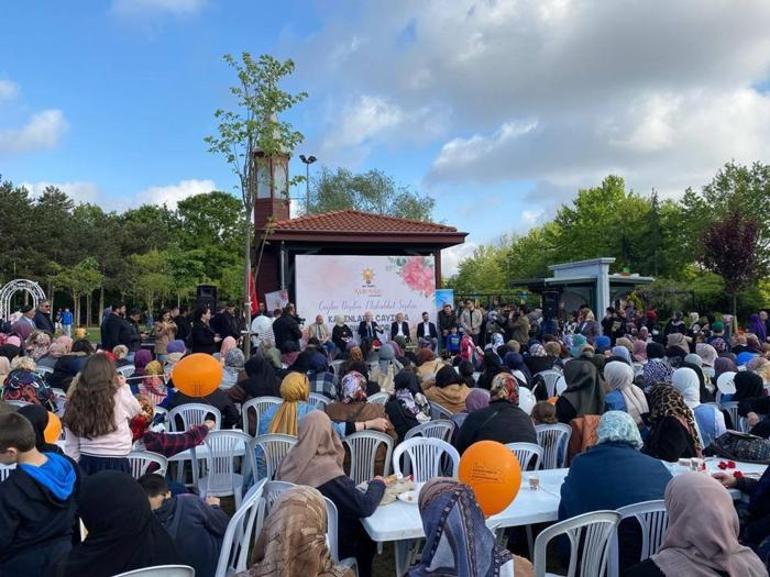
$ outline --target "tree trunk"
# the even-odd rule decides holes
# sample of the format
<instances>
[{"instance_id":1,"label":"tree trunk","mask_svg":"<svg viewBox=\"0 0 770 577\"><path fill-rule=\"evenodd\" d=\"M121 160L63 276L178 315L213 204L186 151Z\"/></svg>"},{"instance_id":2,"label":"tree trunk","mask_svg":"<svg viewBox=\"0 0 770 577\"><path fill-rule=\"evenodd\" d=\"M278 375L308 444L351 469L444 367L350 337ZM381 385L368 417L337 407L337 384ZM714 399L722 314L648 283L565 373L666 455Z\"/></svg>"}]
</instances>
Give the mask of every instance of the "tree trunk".
<instances>
[{"instance_id":1,"label":"tree trunk","mask_svg":"<svg viewBox=\"0 0 770 577\"><path fill-rule=\"evenodd\" d=\"M86 328L90 327L90 323L92 322L92 294L90 290L86 295Z\"/></svg>"},{"instance_id":2,"label":"tree trunk","mask_svg":"<svg viewBox=\"0 0 770 577\"><path fill-rule=\"evenodd\" d=\"M731 334L737 334L737 290L731 294L731 305L732 321L731 325L732 327Z\"/></svg>"},{"instance_id":3,"label":"tree trunk","mask_svg":"<svg viewBox=\"0 0 770 577\"><path fill-rule=\"evenodd\" d=\"M102 311L104 311L105 307L105 293L103 284L100 288L99 310L99 320L101 320Z\"/></svg>"},{"instance_id":4,"label":"tree trunk","mask_svg":"<svg viewBox=\"0 0 770 577\"><path fill-rule=\"evenodd\" d=\"M80 326L82 320L80 313L80 295L73 291L73 297L75 312L75 327Z\"/></svg>"},{"instance_id":5,"label":"tree trunk","mask_svg":"<svg viewBox=\"0 0 770 577\"><path fill-rule=\"evenodd\" d=\"M245 255L243 294L245 330L250 332L251 322L251 293L250 288L251 282L251 235L252 237L251 218L252 210L247 209L247 215L245 227L244 257ZM242 345L244 356L247 361L250 357L251 341L250 334L245 334Z\"/></svg>"}]
</instances>

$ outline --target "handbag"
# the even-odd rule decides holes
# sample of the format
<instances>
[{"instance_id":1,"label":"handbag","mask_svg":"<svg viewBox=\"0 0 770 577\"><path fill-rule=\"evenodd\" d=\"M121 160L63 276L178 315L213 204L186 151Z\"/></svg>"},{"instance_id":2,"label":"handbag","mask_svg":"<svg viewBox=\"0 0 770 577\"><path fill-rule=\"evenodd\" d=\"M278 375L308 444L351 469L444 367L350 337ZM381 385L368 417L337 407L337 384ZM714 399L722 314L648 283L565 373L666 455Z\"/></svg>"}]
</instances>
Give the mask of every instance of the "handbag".
<instances>
[{"instance_id":1,"label":"handbag","mask_svg":"<svg viewBox=\"0 0 770 577\"><path fill-rule=\"evenodd\" d=\"M715 439L704 452L707 456L717 456L736 461L770 464L770 440L746 433L734 431L728 431Z\"/></svg>"}]
</instances>

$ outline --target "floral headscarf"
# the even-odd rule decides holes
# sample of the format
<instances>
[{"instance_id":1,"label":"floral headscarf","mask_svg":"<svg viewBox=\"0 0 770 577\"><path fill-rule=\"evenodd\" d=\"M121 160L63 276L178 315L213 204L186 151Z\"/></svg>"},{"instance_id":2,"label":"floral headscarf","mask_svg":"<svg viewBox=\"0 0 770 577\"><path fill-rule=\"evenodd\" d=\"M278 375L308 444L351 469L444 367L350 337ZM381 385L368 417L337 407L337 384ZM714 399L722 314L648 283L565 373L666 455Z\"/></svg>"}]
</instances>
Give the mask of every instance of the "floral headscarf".
<instances>
[{"instance_id":1,"label":"floral headscarf","mask_svg":"<svg viewBox=\"0 0 770 577\"><path fill-rule=\"evenodd\" d=\"M535 357L546 357L547 353L545 348L542 344L538 343L533 343L529 348L529 352L530 356Z\"/></svg>"},{"instance_id":2,"label":"floral headscarf","mask_svg":"<svg viewBox=\"0 0 770 577\"><path fill-rule=\"evenodd\" d=\"M408 370L402 370L394 377L394 395L407 413L409 413L421 423L427 422L431 420L430 411L430 405L427 399L422 392L416 374Z\"/></svg>"},{"instance_id":3,"label":"floral headscarf","mask_svg":"<svg viewBox=\"0 0 770 577\"><path fill-rule=\"evenodd\" d=\"M711 346L716 350L719 355L723 354L727 352L727 342L723 338L719 337L714 339L710 341Z\"/></svg>"},{"instance_id":4,"label":"floral headscarf","mask_svg":"<svg viewBox=\"0 0 770 577\"><path fill-rule=\"evenodd\" d=\"M496 375L492 380L490 388L490 400L508 400L517 407L519 404L519 399L518 382L512 374L505 372Z\"/></svg>"},{"instance_id":5,"label":"floral headscarf","mask_svg":"<svg viewBox=\"0 0 770 577\"><path fill-rule=\"evenodd\" d=\"M643 444L638 427L634 420L628 413L621 411L608 411L602 415L597 430L597 444L608 442L623 442L628 444L637 449L641 449Z\"/></svg>"},{"instance_id":6,"label":"floral headscarf","mask_svg":"<svg viewBox=\"0 0 770 577\"><path fill-rule=\"evenodd\" d=\"M355 371L351 371L344 376L341 381L341 402L346 403L361 401L365 401L367 397L366 393L367 381L365 377L360 373Z\"/></svg>"}]
</instances>

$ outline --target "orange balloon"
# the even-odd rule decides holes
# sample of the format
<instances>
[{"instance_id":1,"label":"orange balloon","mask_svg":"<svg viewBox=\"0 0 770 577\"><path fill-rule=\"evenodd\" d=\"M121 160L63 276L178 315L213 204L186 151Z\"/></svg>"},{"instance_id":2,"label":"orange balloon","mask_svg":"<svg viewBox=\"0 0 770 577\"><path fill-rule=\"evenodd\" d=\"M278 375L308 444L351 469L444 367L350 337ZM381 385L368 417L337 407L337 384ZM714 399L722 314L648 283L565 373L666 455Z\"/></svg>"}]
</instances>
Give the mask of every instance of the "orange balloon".
<instances>
[{"instance_id":1,"label":"orange balloon","mask_svg":"<svg viewBox=\"0 0 770 577\"><path fill-rule=\"evenodd\" d=\"M60 437L62 432L62 423L58 416L55 413L48 411L48 421L44 431L44 438L47 443L51 444L55 444Z\"/></svg>"},{"instance_id":2,"label":"orange balloon","mask_svg":"<svg viewBox=\"0 0 770 577\"><path fill-rule=\"evenodd\" d=\"M459 472L459 479L472 488L480 507L486 516L493 515L502 511L511 503L519 492L521 481L521 467L515 455L502 444L494 441L480 441L472 445L464 452L460 461Z\"/></svg>"},{"instance_id":3,"label":"orange balloon","mask_svg":"<svg viewBox=\"0 0 770 577\"><path fill-rule=\"evenodd\" d=\"M217 389L222 380L223 370L222 366L213 356L202 353L195 353L181 359L172 369L171 378L176 389L191 397L205 397Z\"/></svg>"}]
</instances>

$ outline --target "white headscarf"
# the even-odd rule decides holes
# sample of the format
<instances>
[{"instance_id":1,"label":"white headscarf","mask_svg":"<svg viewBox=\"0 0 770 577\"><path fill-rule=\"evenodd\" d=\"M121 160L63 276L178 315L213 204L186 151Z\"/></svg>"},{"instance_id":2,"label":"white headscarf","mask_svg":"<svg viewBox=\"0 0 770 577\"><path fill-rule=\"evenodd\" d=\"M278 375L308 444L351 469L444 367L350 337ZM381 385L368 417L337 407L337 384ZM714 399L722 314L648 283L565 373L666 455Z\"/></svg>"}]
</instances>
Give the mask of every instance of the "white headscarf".
<instances>
[{"instance_id":1,"label":"white headscarf","mask_svg":"<svg viewBox=\"0 0 770 577\"><path fill-rule=\"evenodd\" d=\"M690 409L694 409L700 405L700 381L695 371L690 368L685 367L674 370L672 377L672 385L676 390L680 392L686 404Z\"/></svg>"},{"instance_id":2,"label":"white headscarf","mask_svg":"<svg viewBox=\"0 0 770 577\"><path fill-rule=\"evenodd\" d=\"M641 389L633 384L634 376L634 370L627 364L620 361L611 361L605 365L603 373L606 382L610 389L620 391L623 396L628 414L633 418L637 425L643 424L642 414L649 413L649 407L645 396Z\"/></svg>"}]
</instances>

